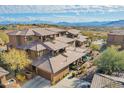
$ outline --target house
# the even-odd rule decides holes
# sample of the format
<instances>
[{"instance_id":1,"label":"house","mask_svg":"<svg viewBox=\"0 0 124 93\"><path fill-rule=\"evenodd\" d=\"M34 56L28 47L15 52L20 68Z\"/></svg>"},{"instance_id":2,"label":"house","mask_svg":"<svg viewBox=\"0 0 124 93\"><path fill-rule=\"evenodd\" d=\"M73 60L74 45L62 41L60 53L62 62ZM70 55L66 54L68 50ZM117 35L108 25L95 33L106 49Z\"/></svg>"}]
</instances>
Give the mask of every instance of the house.
<instances>
[{"instance_id":1,"label":"house","mask_svg":"<svg viewBox=\"0 0 124 93\"><path fill-rule=\"evenodd\" d=\"M42 76L43 77L44 77L52 82L57 82L62 79L65 75L69 73L70 69L69 66L74 63L83 62L82 57L86 55L88 53L88 49L85 47L82 48L76 45L77 43L78 45L77 41L81 42L85 42L86 41L86 37L81 37L79 34L79 30L71 30L67 31L63 29L55 28L51 27L53 28L35 28L29 29L22 31L16 31L8 33L10 41L8 45L9 48L15 48L23 50L25 50L29 56L32 60L32 65L31 69L37 73L37 74Z\"/></svg>"},{"instance_id":2,"label":"house","mask_svg":"<svg viewBox=\"0 0 124 93\"><path fill-rule=\"evenodd\" d=\"M115 30L113 31L112 31L109 33L108 34L107 44L110 46L111 45L122 45L124 42L124 31L122 30Z\"/></svg>"},{"instance_id":3,"label":"house","mask_svg":"<svg viewBox=\"0 0 124 93\"><path fill-rule=\"evenodd\" d=\"M106 74L102 74L96 73L98 74L95 74L92 80L91 87L92 88L123 88L124 86L124 78L117 77L113 76L105 75Z\"/></svg>"},{"instance_id":4,"label":"house","mask_svg":"<svg viewBox=\"0 0 124 93\"><path fill-rule=\"evenodd\" d=\"M0 68L0 84L3 85L4 85L4 83L6 80L6 75L8 75L10 73L1 67Z\"/></svg>"}]
</instances>

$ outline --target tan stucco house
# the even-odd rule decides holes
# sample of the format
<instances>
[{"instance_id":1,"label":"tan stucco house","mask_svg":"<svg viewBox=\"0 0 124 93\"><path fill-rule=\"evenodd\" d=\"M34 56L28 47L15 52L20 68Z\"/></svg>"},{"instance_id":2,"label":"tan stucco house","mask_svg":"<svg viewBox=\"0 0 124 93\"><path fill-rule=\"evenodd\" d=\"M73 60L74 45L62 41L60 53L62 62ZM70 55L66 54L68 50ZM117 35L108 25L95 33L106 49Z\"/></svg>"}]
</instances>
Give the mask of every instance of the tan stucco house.
<instances>
[{"instance_id":1,"label":"tan stucco house","mask_svg":"<svg viewBox=\"0 0 124 93\"><path fill-rule=\"evenodd\" d=\"M67 74L69 73L69 66L70 64L75 63L82 62L82 58L84 55L88 53L88 49L85 47L82 48L81 45L82 47L85 41L86 44L87 37L84 36L84 37L80 35L79 30L75 30L73 29L67 30L56 28L33 28L31 29L30 29L22 31L16 31L8 33L10 41L8 45L9 48L15 48L27 51L27 52L29 56L32 60L32 70L33 70L38 74L47 79L53 82L57 82L61 79ZM78 44L78 48L77 46L76 44Z\"/></svg>"},{"instance_id":2,"label":"tan stucco house","mask_svg":"<svg viewBox=\"0 0 124 93\"><path fill-rule=\"evenodd\" d=\"M111 31L109 34L108 32L108 37L107 42L108 46L115 45L120 45L123 49L124 47L124 31L122 30L114 30L115 31Z\"/></svg>"}]
</instances>

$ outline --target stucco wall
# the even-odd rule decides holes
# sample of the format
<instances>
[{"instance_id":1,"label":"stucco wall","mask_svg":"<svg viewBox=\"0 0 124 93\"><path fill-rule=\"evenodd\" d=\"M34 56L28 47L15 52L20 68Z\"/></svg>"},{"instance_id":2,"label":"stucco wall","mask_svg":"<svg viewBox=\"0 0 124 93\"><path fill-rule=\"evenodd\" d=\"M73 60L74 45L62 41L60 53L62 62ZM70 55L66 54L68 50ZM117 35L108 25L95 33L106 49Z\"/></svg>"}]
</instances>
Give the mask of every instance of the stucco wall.
<instances>
[{"instance_id":1,"label":"stucco wall","mask_svg":"<svg viewBox=\"0 0 124 93\"><path fill-rule=\"evenodd\" d=\"M37 67L36 72L37 74L51 81L51 82L55 82L56 83L62 79L63 79L64 76L69 73L69 67L67 67L58 72L54 74L52 73L50 73L41 69L38 69Z\"/></svg>"},{"instance_id":2,"label":"stucco wall","mask_svg":"<svg viewBox=\"0 0 124 93\"><path fill-rule=\"evenodd\" d=\"M110 45L122 45L122 44L124 41L124 35L108 35L108 37L107 44Z\"/></svg>"},{"instance_id":3,"label":"stucco wall","mask_svg":"<svg viewBox=\"0 0 124 93\"><path fill-rule=\"evenodd\" d=\"M49 80L51 80L51 73L48 72L41 69L38 69L37 67L36 72L37 74Z\"/></svg>"},{"instance_id":4,"label":"stucco wall","mask_svg":"<svg viewBox=\"0 0 124 93\"><path fill-rule=\"evenodd\" d=\"M69 73L69 67L67 67L58 72L54 74L52 74L52 82L57 82L61 80L61 78L62 80L64 76Z\"/></svg>"},{"instance_id":5,"label":"stucco wall","mask_svg":"<svg viewBox=\"0 0 124 93\"><path fill-rule=\"evenodd\" d=\"M9 44L13 46L14 48L16 45L16 37L14 36L9 36Z\"/></svg>"}]
</instances>

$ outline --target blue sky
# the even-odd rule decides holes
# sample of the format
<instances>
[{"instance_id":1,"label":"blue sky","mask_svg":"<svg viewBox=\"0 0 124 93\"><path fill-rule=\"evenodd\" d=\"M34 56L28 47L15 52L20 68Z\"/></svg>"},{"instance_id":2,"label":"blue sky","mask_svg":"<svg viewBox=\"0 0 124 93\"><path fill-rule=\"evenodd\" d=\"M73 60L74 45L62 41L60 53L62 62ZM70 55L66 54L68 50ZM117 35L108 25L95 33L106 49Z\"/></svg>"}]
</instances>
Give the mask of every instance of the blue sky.
<instances>
[{"instance_id":1,"label":"blue sky","mask_svg":"<svg viewBox=\"0 0 124 93\"><path fill-rule=\"evenodd\" d=\"M1 5L0 8L0 22L9 21L14 21L12 22L19 21L17 22L31 21L35 21L39 20L43 21L58 22L83 22L100 21L109 21L120 20L124 20L124 6L87 6L81 5L83 6L76 5L72 6L70 5L62 6L58 5L54 6L50 5L42 5L38 6L38 5L16 6L18 5L7 6Z\"/></svg>"}]
</instances>

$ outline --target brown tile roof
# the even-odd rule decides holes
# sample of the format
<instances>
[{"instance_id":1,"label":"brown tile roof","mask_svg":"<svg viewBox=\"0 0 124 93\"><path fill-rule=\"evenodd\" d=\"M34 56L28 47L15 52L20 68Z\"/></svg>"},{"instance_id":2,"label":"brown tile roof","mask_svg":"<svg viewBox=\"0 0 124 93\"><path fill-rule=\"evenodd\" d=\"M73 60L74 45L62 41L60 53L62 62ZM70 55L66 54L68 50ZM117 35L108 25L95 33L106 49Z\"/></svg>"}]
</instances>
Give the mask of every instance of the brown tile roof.
<instances>
[{"instance_id":1,"label":"brown tile roof","mask_svg":"<svg viewBox=\"0 0 124 93\"><path fill-rule=\"evenodd\" d=\"M88 48L78 48L77 46L77 48L70 46L66 48L66 50L73 51L81 53L85 52L89 52Z\"/></svg>"},{"instance_id":2,"label":"brown tile roof","mask_svg":"<svg viewBox=\"0 0 124 93\"><path fill-rule=\"evenodd\" d=\"M80 33L80 30L74 29L69 29L68 32L72 34L76 35Z\"/></svg>"},{"instance_id":3,"label":"brown tile roof","mask_svg":"<svg viewBox=\"0 0 124 93\"><path fill-rule=\"evenodd\" d=\"M30 30L18 31L9 32L8 35L15 35L26 36L35 35L35 34L32 30L28 29Z\"/></svg>"},{"instance_id":4,"label":"brown tile roof","mask_svg":"<svg viewBox=\"0 0 124 93\"><path fill-rule=\"evenodd\" d=\"M31 46L30 44L28 48L31 50L35 51L39 51L44 50L47 48L41 43L34 42L33 44L32 42Z\"/></svg>"},{"instance_id":5,"label":"brown tile roof","mask_svg":"<svg viewBox=\"0 0 124 93\"><path fill-rule=\"evenodd\" d=\"M124 85L124 79L122 78L120 78L116 77L103 74L95 74L92 81L91 86L91 88L113 88L111 87L115 88L113 87L117 88L124 87L123 83Z\"/></svg>"},{"instance_id":6,"label":"brown tile roof","mask_svg":"<svg viewBox=\"0 0 124 93\"><path fill-rule=\"evenodd\" d=\"M64 43L68 43L76 40L71 38L65 37L56 37L55 39L59 41Z\"/></svg>"},{"instance_id":7,"label":"brown tile roof","mask_svg":"<svg viewBox=\"0 0 124 93\"><path fill-rule=\"evenodd\" d=\"M53 72L50 64L50 58L51 56L47 54L45 55L44 55L40 57L36 58L38 59L33 60L32 65L37 67L38 68L39 68L51 73Z\"/></svg>"},{"instance_id":8,"label":"brown tile roof","mask_svg":"<svg viewBox=\"0 0 124 93\"><path fill-rule=\"evenodd\" d=\"M47 30L59 33L60 32L67 32L65 31L67 30L58 28L52 27L48 28L46 28Z\"/></svg>"},{"instance_id":9,"label":"brown tile roof","mask_svg":"<svg viewBox=\"0 0 124 93\"><path fill-rule=\"evenodd\" d=\"M68 51L64 53L63 53L60 57L56 58L55 57L51 63L51 65L53 69L53 73L55 73L68 66L72 63L76 61L76 60L80 58L84 55L85 55L85 53L81 53L72 51Z\"/></svg>"},{"instance_id":10,"label":"brown tile roof","mask_svg":"<svg viewBox=\"0 0 124 93\"><path fill-rule=\"evenodd\" d=\"M56 32L50 31L45 28L33 28L32 31L34 31L36 35L40 36L44 36L58 34Z\"/></svg>"},{"instance_id":11,"label":"brown tile roof","mask_svg":"<svg viewBox=\"0 0 124 93\"><path fill-rule=\"evenodd\" d=\"M68 44L63 43L56 40L53 41L49 42L51 41L45 42L44 41L44 45L50 50L55 50L53 51L58 50L64 48L68 46Z\"/></svg>"},{"instance_id":12,"label":"brown tile roof","mask_svg":"<svg viewBox=\"0 0 124 93\"><path fill-rule=\"evenodd\" d=\"M1 67L0 68L0 77L4 76L8 74L10 73Z\"/></svg>"},{"instance_id":13,"label":"brown tile roof","mask_svg":"<svg viewBox=\"0 0 124 93\"><path fill-rule=\"evenodd\" d=\"M68 66L69 66L69 64L73 63L75 61L85 55L87 53L83 53L72 51L68 51L62 54L60 54L54 57L46 55L47 56L43 56L39 58L36 60L34 60L33 65L38 67L40 69L47 71L51 73L55 73Z\"/></svg>"},{"instance_id":14,"label":"brown tile roof","mask_svg":"<svg viewBox=\"0 0 124 93\"><path fill-rule=\"evenodd\" d=\"M78 36L76 39L77 40L81 42L82 42L86 41L88 37L87 36L79 35Z\"/></svg>"},{"instance_id":15,"label":"brown tile roof","mask_svg":"<svg viewBox=\"0 0 124 93\"><path fill-rule=\"evenodd\" d=\"M39 51L47 49L46 48L42 43L38 42L33 42L27 45L17 46L17 48L24 49L24 50L27 49L35 51Z\"/></svg>"}]
</instances>

